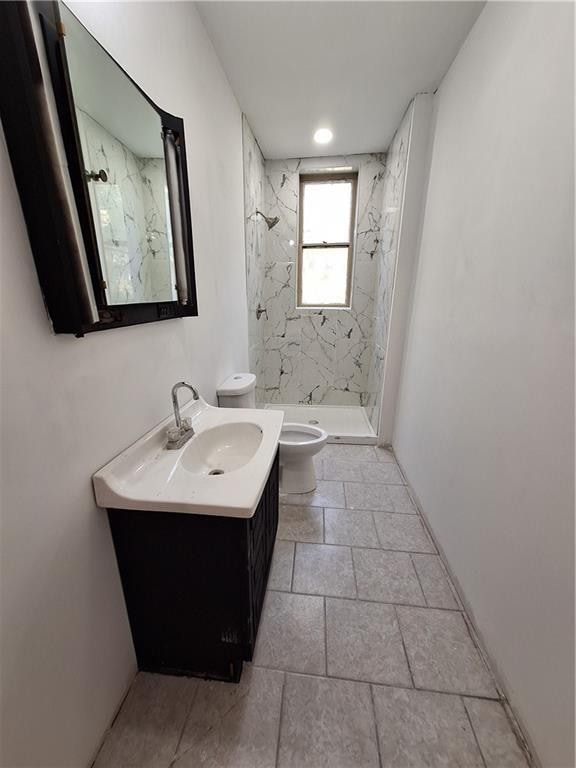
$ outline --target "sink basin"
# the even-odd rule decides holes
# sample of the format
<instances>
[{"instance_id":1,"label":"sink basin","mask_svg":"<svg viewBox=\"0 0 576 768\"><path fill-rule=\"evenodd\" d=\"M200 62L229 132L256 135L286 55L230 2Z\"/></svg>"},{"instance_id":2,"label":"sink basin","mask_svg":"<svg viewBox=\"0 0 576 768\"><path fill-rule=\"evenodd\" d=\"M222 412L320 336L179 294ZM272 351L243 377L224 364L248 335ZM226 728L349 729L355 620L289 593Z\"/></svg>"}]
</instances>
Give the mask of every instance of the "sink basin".
<instances>
[{"instance_id":1,"label":"sink basin","mask_svg":"<svg viewBox=\"0 0 576 768\"><path fill-rule=\"evenodd\" d=\"M207 429L193 437L182 453L181 464L187 471L199 475L207 475L217 477L243 467L254 456L262 441L263 435L262 429L258 425L250 423L234 422L221 425Z\"/></svg>"},{"instance_id":2,"label":"sink basin","mask_svg":"<svg viewBox=\"0 0 576 768\"><path fill-rule=\"evenodd\" d=\"M97 504L104 508L249 518L254 514L276 455L283 419L282 411L251 409L229 409L210 406L200 397L181 406L181 415L190 419L195 435L179 449L167 449L166 428L174 425L173 416L168 417L94 474L93 483Z\"/></svg>"}]
</instances>

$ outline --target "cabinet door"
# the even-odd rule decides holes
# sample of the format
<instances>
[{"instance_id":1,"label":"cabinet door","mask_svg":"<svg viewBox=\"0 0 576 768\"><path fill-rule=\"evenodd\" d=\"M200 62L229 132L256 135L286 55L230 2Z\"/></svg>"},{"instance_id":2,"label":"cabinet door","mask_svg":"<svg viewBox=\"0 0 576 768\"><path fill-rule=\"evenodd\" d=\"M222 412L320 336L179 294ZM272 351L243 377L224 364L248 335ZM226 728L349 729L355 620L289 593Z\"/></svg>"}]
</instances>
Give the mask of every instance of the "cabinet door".
<instances>
[{"instance_id":1,"label":"cabinet door","mask_svg":"<svg viewBox=\"0 0 576 768\"><path fill-rule=\"evenodd\" d=\"M278 482L279 474L279 464L277 455L256 511L249 524L249 579L250 585L249 608L249 661L254 649L267 584L278 524L279 486Z\"/></svg>"}]
</instances>

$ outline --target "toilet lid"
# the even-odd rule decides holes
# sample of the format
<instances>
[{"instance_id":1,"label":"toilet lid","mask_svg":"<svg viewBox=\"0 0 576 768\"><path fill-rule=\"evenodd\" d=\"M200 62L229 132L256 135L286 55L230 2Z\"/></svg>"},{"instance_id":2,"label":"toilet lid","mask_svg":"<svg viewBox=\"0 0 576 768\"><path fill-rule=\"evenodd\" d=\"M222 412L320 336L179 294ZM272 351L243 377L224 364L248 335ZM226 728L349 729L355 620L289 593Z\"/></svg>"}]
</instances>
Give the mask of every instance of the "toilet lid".
<instances>
[{"instance_id":1,"label":"toilet lid","mask_svg":"<svg viewBox=\"0 0 576 768\"><path fill-rule=\"evenodd\" d=\"M256 381L256 376L251 373L236 373L228 377L217 389L217 395L226 396L231 396L245 394L255 389Z\"/></svg>"},{"instance_id":2,"label":"toilet lid","mask_svg":"<svg viewBox=\"0 0 576 768\"><path fill-rule=\"evenodd\" d=\"M305 424L289 423L285 423L282 428L280 438L280 443L301 444L308 444L312 442L323 440L328 435L325 431L318 427Z\"/></svg>"}]
</instances>

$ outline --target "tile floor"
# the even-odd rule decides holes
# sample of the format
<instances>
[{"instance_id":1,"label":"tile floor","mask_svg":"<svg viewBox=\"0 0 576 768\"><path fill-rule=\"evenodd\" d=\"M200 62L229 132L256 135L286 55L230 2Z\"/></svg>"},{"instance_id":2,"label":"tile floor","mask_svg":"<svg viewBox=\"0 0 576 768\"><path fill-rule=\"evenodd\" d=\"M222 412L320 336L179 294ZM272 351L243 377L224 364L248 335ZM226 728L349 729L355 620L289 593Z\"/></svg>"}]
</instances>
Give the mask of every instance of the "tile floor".
<instances>
[{"instance_id":1,"label":"tile floor","mask_svg":"<svg viewBox=\"0 0 576 768\"><path fill-rule=\"evenodd\" d=\"M311 494L282 496L278 534L254 660L245 668L239 685L139 673L97 757L95 768L400 768L434 767L527 768L528 763L511 726L491 676L470 633L468 623L436 549L413 504L392 452L377 447L329 444L317 460L318 488Z\"/></svg>"}]
</instances>

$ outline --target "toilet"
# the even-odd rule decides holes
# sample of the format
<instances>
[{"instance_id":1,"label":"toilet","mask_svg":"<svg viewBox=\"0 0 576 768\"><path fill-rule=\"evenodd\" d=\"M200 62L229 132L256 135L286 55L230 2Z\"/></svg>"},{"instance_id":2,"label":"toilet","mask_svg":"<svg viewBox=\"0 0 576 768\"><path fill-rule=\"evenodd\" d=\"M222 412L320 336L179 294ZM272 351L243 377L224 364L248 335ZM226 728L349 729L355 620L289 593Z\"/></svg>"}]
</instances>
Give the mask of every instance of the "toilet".
<instances>
[{"instance_id":1,"label":"toilet","mask_svg":"<svg viewBox=\"0 0 576 768\"><path fill-rule=\"evenodd\" d=\"M328 433L316 426L305 424L285 423L282 428L279 441L280 457L280 490L284 493L298 494L312 492L316 487L316 478L313 457L321 451L328 438ZM236 373L228 377L217 389L218 403L220 407L233 408L255 408L255 397L256 375L249 373Z\"/></svg>"},{"instance_id":2,"label":"toilet","mask_svg":"<svg viewBox=\"0 0 576 768\"><path fill-rule=\"evenodd\" d=\"M315 426L295 423L285 423L282 428L279 442L280 448L280 487L282 492L294 494L312 492L316 487L316 478L313 457L321 451L328 438L328 433L320 428Z\"/></svg>"},{"instance_id":3,"label":"toilet","mask_svg":"<svg viewBox=\"0 0 576 768\"><path fill-rule=\"evenodd\" d=\"M231 375L218 387L217 391L218 403L220 407L229 408L256 408L255 397L256 376L251 373L236 373Z\"/></svg>"}]
</instances>

